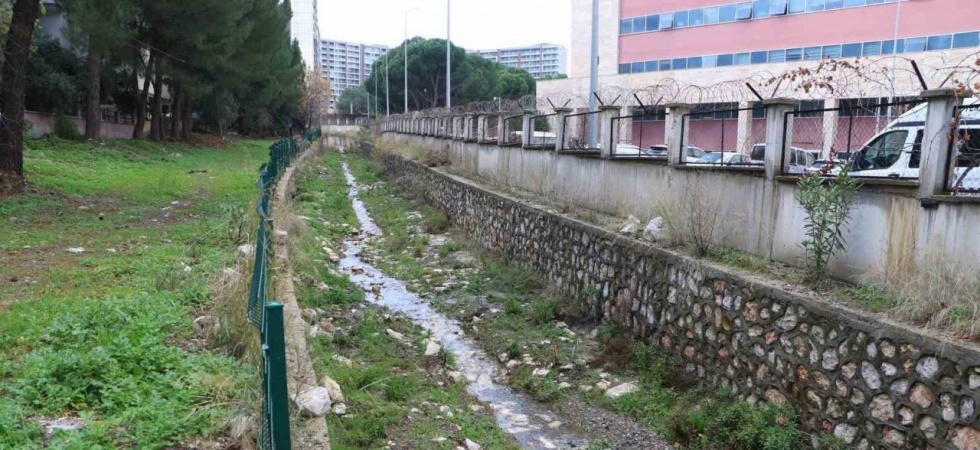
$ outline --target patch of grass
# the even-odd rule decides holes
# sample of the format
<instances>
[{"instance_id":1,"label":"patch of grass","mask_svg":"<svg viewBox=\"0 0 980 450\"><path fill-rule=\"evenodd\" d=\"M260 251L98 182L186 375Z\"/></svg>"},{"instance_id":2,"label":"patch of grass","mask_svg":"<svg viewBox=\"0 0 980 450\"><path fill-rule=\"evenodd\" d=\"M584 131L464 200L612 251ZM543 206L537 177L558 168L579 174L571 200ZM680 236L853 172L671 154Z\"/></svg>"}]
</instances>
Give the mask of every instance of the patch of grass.
<instances>
[{"instance_id":1,"label":"patch of grass","mask_svg":"<svg viewBox=\"0 0 980 450\"><path fill-rule=\"evenodd\" d=\"M845 288L838 291L841 295L854 301L856 305L864 309L879 312L887 311L895 306L898 302L894 295L887 292L883 287L871 284L863 284L852 288Z\"/></svg>"},{"instance_id":2,"label":"patch of grass","mask_svg":"<svg viewBox=\"0 0 980 450\"><path fill-rule=\"evenodd\" d=\"M708 259L716 261L735 268L762 274L773 274L768 262L760 257L736 250L725 248L716 248L707 255Z\"/></svg>"},{"instance_id":3,"label":"patch of grass","mask_svg":"<svg viewBox=\"0 0 980 450\"><path fill-rule=\"evenodd\" d=\"M235 246L246 238L254 225L253 209L259 165L266 158L269 142L247 141L225 148L202 148L180 144L133 141L78 142L49 138L26 141L25 170L32 187L26 193L0 201L0 217L12 225L0 240L0 398L0 441L24 448L41 447L36 418L76 415L90 422L82 431L60 435L53 445L76 448L125 447L158 448L180 445L188 439L212 437L231 415L252 414L259 380L256 367L202 347L192 336L191 319L202 314L224 315L223 288L215 283L224 268L236 266ZM233 348L220 345L231 356L246 356L248 343ZM257 339L252 330L235 336L238 341ZM236 330L236 321L222 321L225 330ZM86 249L81 254L66 251L72 246Z\"/></svg>"},{"instance_id":4,"label":"patch of grass","mask_svg":"<svg viewBox=\"0 0 980 450\"><path fill-rule=\"evenodd\" d=\"M449 242L439 247L438 254L441 259L445 259L453 253L460 251L462 248L460 243L454 242Z\"/></svg>"}]
</instances>

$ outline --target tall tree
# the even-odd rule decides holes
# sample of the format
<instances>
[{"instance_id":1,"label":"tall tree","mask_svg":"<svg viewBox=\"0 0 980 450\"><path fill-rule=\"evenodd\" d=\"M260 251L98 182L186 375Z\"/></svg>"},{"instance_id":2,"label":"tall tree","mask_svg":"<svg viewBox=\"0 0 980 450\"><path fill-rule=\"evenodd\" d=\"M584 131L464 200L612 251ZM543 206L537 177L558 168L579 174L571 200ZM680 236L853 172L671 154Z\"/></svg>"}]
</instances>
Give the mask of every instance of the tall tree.
<instances>
[{"instance_id":1,"label":"tall tree","mask_svg":"<svg viewBox=\"0 0 980 450\"><path fill-rule=\"evenodd\" d=\"M364 86L354 86L346 89L341 93L335 106L336 112L340 114L367 114L369 105L369 95Z\"/></svg>"},{"instance_id":2,"label":"tall tree","mask_svg":"<svg viewBox=\"0 0 980 450\"><path fill-rule=\"evenodd\" d=\"M332 90L329 81L323 77L321 71L316 69L306 71L305 75L302 100L300 110L300 114L303 124L303 130L308 132L313 126L319 128L323 118L326 114L332 94Z\"/></svg>"},{"instance_id":3,"label":"tall tree","mask_svg":"<svg viewBox=\"0 0 980 450\"><path fill-rule=\"evenodd\" d=\"M129 45L133 30L129 25L135 17L135 4L128 0L59 0L59 4L64 8L68 23L68 33L72 41L87 50L86 61L87 84L84 114L86 121L85 139L96 139L100 138L101 106L101 67L104 53Z\"/></svg>"},{"instance_id":4,"label":"tall tree","mask_svg":"<svg viewBox=\"0 0 980 450\"><path fill-rule=\"evenodd\" d=\"M40 14L40 0L16 0L13 6L11 22L4 51L3 82L0 86L0 110L3 114L0 126L0 191L18 191L23 185L23 146L25 93L29 53L36 22Z\"/></svg>"}]
</instances>

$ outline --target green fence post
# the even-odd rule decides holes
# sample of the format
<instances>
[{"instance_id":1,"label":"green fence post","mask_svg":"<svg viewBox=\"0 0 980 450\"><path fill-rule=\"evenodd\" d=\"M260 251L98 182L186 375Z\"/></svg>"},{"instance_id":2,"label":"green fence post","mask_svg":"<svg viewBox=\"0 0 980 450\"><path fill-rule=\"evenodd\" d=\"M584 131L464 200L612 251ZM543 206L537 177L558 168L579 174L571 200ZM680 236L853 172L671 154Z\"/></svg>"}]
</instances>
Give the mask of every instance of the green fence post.
<instances>
[{"instance_id":1,"label":"green fence post","mask_svg":"<svg viewBox=\"0 0 980 450\"><path fill-rule=\"evenodd\" d=\"M290 450L291 446L290 435L285 346L283 312L283 303L268 303L265 307L266 324L267 328L265 334L266 340L265 353L267 372L267 397L271 439L273 450Z\"/></svg>"}]
</instances>

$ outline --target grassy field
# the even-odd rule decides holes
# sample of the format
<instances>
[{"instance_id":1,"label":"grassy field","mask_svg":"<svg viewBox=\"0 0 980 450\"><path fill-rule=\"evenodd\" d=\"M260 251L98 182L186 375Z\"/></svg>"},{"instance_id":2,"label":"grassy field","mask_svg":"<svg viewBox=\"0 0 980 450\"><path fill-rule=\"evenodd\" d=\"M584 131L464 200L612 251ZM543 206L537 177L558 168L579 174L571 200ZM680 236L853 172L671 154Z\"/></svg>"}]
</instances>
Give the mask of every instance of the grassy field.
<instances>
[{"instance_id":1,"label":"grassy field","mask_svg":"<svg viewBox=\"0 0 980 450\"><path fill-rule=\"evenodd\" d=\"M77 431L55 433L46 444L51 448L167 448L192 441L216 441L227 417L250 413L259 377L255 366L212 349L195 335L191 322L196 316L212 312L221 293L212 289L224 268L236 266L236 246L247 242L252 225L258 167L267 157L268 141L246 141L219 148L198 148L179 144L123 141L83 142L42 139L26 142L25 171L31 186L21 195L0 199L0 219L6 224L0 240L0 449L40 448L44 439L41 419L80 417L87 425Z\"/></svg>"},{"instance_id":2,"label":"grassy field","mask_svg":"<svg viewBox=\"0 0 980 450\"><path fill-rule=\"evenodd\" d=\"M341 166L343 159L337 151L327 150L301 170L297 187L296 210L305 225L292 230L290 254L295 274L301 282L295 287L300 307L317 309L325 328L336 328L335 332L322 334L309 340L316 372L333 378L341 385L348 408L346 416L330 415L328 419L332 449L455 449L469 439L488 449L515 449L520 447L498 428L491 413L467 393L464 382L451 379L452 359L444 351L435 356L424 357L425 343L428 337L424 330L410 321L367 302L363 291L335 270L325 248L340 254L342 241L358 223L347 195L347 188ZM364 168L365 160L348 158L352 165ZM389 329L404 336L404 342L392 337ZM358 182L370 184L378 179L368 176ZM321 282L331 288L326 292L318 286Z\"/></svg>"}]
</instances>

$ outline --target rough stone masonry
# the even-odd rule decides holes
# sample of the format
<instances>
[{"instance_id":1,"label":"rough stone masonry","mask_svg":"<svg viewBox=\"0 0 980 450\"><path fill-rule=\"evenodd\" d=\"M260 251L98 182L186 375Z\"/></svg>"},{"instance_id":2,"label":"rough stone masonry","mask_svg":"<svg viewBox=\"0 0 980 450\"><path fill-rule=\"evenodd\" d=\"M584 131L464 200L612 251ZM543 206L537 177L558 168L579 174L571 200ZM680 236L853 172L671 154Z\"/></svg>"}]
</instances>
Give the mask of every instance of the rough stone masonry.
<instances>
[{"instance_id":1,"label":"rough stone masonry","mask_svg":"<svg viewBox=\"0 0 980 450\"><path fill-rule=\"evenodd\" d=\"M735 274L709 264L606 231L582 222L550 213L391 154L383 159L387 173L406 187L421 189L427 200L445 209L451 221L483 245L528 266L569 291L585 296L596 316L626 325L636 336L680 354L688 372L720 387L728 387L747 402L789 403L798 411L807 429L835 433L853 448L980 449L977 403L980 399L980 350L957 342L947 341Z\"/></svg>"}]
</instances>

